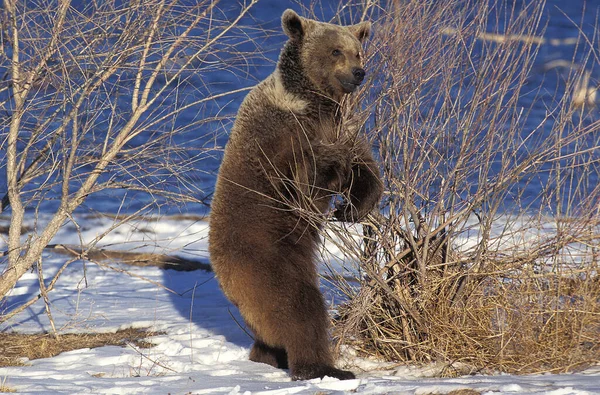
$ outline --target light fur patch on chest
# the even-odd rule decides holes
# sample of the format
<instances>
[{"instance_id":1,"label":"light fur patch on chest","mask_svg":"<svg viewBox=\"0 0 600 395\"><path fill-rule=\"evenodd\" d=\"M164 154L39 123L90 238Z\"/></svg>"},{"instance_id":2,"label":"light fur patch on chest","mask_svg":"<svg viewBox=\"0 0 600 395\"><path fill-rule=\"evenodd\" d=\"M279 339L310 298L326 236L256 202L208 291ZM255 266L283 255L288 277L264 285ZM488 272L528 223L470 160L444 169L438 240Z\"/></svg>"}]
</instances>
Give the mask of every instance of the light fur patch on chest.
<instances>
[{"instance_id":1,"label":"light fur patch on chest","mask_svg":"<svg viewBox=\"0 0 600 395\"><path fill-rule=\"evenodd\" d=\"M279 71L277 69L265 82L264 88L263 92L270 102L275 106L284 110L290 111L294 113L303 113L309 104L304 100L286 90L283 85Z\"/></svg>"}]
</instances>

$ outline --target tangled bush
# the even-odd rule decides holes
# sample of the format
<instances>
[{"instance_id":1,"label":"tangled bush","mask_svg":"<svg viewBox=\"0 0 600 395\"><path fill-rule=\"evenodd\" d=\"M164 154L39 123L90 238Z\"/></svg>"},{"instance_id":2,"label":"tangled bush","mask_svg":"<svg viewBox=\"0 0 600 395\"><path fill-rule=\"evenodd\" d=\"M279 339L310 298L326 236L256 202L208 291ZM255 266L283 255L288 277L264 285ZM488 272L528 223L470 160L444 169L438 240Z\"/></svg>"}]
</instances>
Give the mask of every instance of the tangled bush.
<instances>
[{"instance_id":1,"label":"tangled bush","mask_svg":"<svg viewBox=\"0 0 600 395\"><path fill-rule=\"evenodd\" d=\"M437 2L381 2L375 12L382 13L368 51L371 80L347 108L361 108L360 120L378 148L387 192L381 210L362 224L361 242L344 226L332 224L326 232L347 257L359 263L354 280L339 278L336 283L348 298L335 325L338 338L365 353L394 361L443 362L450 372L465 365L471 372L487 368L515 373L569 371L600 361L600 278L598 274L600 227L598 164L593 152L598 145L599 127L597 112L575 106L572 99L587 73L583 67L571 69L552 97L531 77L539 48L548 43L539 35L543 4L535 3L521 6L445 0ZM504 15L503 31L489 32L501 24L489 22L497 15Z\"/></svg>"}]
</instances>

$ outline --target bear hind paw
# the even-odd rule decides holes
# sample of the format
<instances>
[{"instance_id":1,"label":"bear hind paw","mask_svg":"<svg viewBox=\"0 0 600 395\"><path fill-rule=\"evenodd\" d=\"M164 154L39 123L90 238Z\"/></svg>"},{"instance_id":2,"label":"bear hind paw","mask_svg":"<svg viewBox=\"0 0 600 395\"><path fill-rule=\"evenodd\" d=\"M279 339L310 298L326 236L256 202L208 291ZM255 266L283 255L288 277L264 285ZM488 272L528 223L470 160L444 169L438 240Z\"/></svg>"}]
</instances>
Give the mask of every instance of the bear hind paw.
<instances>
[{"instance_id":1,"label":"bear hind paw","mask_svg":"<svg viewBox=\"0 0 600 395\"><path fill-rule=\"evenodd\" d=\"M344 380L355 379L356 377L352 372L339 369L335 368L331 366L323 365L303 365L292 368L292 380L296 381L299 380L307 380L315 378L322 378L326 376L336 378L340 380Z\"/></svg>"}]
</instances>

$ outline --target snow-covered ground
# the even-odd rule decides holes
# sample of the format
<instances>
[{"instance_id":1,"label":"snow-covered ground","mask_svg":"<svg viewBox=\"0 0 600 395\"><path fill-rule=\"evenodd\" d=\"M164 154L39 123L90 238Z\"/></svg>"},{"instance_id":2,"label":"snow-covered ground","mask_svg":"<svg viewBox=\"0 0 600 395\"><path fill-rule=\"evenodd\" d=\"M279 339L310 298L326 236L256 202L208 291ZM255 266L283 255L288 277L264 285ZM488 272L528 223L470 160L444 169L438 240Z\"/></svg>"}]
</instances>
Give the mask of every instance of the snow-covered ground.
<instances>
[{"instance_id":1,"label":"snow-covered ground","mask_svg":"<svg viewBox=\"0 0 600 395\"><path fill-rule=\"evenodd\" d=\"M55 323L61 332L108 332L130 327L142 327L165 333L149 338L156 346L149 349L126 348L111 346L67 352L52 358L29 361L26 366L0 368L0 383L21 393L64 393L131 394L135 393L182 394L329 394L351 393L372 394L442 394L461 389L472 389L485 394L600 394L600 365L576 374L515 376L511 375L484 376L480 375L456 378L432 378L432 367L401 367L346 356L350 367L358 376L356 380L342 381L328 378L301 382L291 382L286 371L247 361L251 340L243 329L243 322L236 309L223 296L212 273L202 271L180 272L150 267L115 266L130 272L135 276L79 261L69 266L50 295ZM157 221L134 221L134 226L123 226L99 243L103 248L174 254L207 262L207 223L201 220L183 219L164 219ZM112 223L111 218L86 218L79 220L79 234L75 226L66 226L53 242L75 245L92 240ZM38 302L0 327L3 331L36 332L51 330L43 303ZM37 275L29 272L12 292L9 304L18 303L37 294ZM50 251L44 256L44 269L48 279L69 257Z\"/></svg>"}]
</instances>

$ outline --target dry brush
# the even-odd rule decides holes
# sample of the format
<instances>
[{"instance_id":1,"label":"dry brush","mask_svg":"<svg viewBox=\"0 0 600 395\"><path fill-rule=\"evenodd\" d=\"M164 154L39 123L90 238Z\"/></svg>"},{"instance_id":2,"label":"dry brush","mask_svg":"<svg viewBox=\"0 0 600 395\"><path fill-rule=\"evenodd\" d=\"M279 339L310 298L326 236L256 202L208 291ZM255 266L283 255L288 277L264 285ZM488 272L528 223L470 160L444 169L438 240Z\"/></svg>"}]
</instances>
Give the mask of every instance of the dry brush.
<instances>
[{"instance_id":1,"label":"dry brush","mask_svg":"<svg viewBox=\"0 0 600 395\"><path fill-rule=\"evenodd\" d=\"M378 21L369 48L368 70L371 76L359 96L346 105L378 147L386 191L380 212L372 214L357 229L332 223L326 233L347 258L358 262L356 284L339 277L337 284L348 300L340 309L335 332L342 342L349 343L364 353L395 361L442 362L449 374L466 366L469 372L488 369L510 372L569 371L600 361L600 279L598 272L600 237L600 196L598 150L600 139L600 121L595 107L582 108L572 101L582 78L588 73L584 68L572 68L553 93L531 82L539 49L547 42L539 37L545 28L540 25L544 4L536 1L525 5L446 0L437 2L397 1L372 2L370 11ZM582 35L571 43L587 53L586 60L596 57L596 38ZM504 18L502 31L496 19L499 14Z\"/></svg>"}]
</instances>

